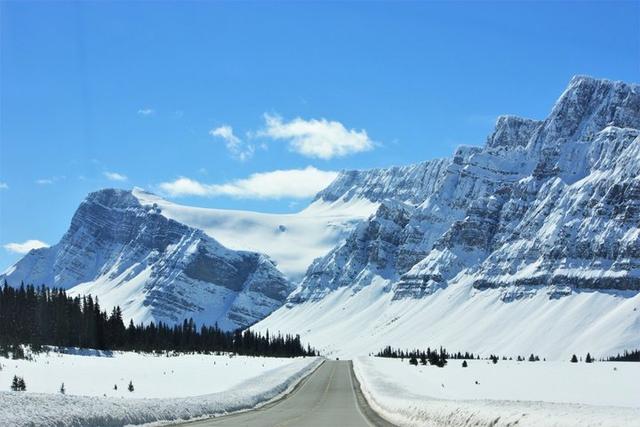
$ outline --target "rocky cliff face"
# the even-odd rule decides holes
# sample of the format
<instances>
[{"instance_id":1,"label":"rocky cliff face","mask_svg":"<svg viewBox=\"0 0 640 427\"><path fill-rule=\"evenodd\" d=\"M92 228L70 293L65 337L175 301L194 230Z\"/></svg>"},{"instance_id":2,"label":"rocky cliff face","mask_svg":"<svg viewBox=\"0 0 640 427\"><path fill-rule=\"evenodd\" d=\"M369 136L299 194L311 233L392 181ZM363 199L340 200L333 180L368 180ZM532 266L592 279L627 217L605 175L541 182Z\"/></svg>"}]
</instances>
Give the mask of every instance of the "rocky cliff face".
<instances>
[{"instance_id":1,"label":"rocky cliff face","mask_svg":"<svg viewBox=\"0 0 640 427\"><path fill-rule=\"evenodd\" d=\"M434 192L438 185L450 161L446 159L437 159L413 165L383 169L378 169L343 171L330 186L318 193L314 201L321 200L332 202L341 200L346 202L355 199L367 199L371 201L381 201L387 199L392 199L414 203L418 203Z\"/></svg>"},{"instance_id":2,"label":"rocky cliff face","mask_svg":"<svg viewBox=\"0 0 640 427\"><path fill-rule=\"evenodd\" d=\"M75 213L68 231L56 246L32 251L1 277L14 285L24 282L66 288L72 294L89 293L98 297L103 306L121 305L124 315L139 321L161 321L174 324L192 316L198 323L218 324L225 329L245 327L264 317L281 305L293 287L266 256L251 252L229 250L201 231L165 217L157 206L143 206L131 192L107 189L90 194Z\"/></svg>"},{"instance_id":3,"label":"rocky cliff face","mask_svg":"<svg viewBox=\"0 0 640 427\"><path fill-rule=\"evenodd\" d=\"M469 280L477 290L503 288L503 300L510 301L544 290L553 298L583 289L640 291L640 86L579 76L572 80L545 120L539 121L509 116L500 117L483 147L461 147L450 159L431 161L408 167L344 173L317 197L335 200L359 197L386 203L342 244L325 257L314 262L300 286L291 297L291 302L314 300L337 288L351 286L356 291L377 279L387 280L394 299L419 298L455 283Z\"/></svg>"}]
</instances>

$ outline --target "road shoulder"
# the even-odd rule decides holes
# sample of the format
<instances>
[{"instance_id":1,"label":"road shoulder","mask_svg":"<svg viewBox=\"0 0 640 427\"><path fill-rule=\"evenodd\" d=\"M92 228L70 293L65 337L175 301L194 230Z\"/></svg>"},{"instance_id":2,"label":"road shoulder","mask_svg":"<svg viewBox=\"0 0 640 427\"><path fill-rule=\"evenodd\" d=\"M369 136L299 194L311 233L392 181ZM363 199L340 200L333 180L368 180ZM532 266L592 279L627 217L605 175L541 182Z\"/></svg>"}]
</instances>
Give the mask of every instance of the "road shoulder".
<instances>
[{"instance_id":1,"label":"road shoulder","mask_svg":"<svg viewBox=\"0 0 640 427\"><path fill-rule=\"evenodd\" d=\"M349 365L350 374L358 407L364 417L372 424L377 427L395 427L395 425L386 420L371 408L362 392L360 383L355 375L352 361L350 360Z\"/></svg>"}]
</instances>

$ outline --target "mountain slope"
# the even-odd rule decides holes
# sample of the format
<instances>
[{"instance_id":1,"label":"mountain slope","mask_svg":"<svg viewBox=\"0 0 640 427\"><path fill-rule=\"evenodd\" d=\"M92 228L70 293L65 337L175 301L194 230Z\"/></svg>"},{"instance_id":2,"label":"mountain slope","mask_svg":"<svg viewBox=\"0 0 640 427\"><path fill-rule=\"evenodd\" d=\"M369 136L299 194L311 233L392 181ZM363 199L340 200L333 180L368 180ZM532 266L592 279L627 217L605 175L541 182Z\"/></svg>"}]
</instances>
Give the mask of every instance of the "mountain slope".
<instances>
[{"instance_id":1,"label":"mountain slope","mask_svg":"<svg viewBox=\"0 0 640 427\"><path fill-rule=\"evenodd\" d=\"M455 350L531 353L544 349L546 357L564 357L566 352L589 351L602 354L640 345L640 86L579 76L574 78L543 122L503 115L483 147L461 147L449 161L439 161L437 168L428 162L404 170L393 168L373 175L394 178L380 181L363 174L346 174L321 193L336 199L356 196L383 203L381 207L328 255L315 261L285 306L257 325L256 329L294 329L304 325L303 337L330 350L363 353L378 350L381 345L445 345ZM429 185L420 188L422 181L408 170L429 170Z\"/></svg>"}]
</instances>

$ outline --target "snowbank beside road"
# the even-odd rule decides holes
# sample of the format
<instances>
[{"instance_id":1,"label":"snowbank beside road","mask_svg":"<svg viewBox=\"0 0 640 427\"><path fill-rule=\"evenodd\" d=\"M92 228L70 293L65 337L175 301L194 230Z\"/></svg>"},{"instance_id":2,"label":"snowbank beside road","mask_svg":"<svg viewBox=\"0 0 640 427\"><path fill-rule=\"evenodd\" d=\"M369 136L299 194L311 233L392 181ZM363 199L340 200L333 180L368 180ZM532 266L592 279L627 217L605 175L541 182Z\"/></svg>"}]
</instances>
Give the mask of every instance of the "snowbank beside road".
<instances>
[{"instance_id":1,"label":"snowbank beside road","mask_svg":"<svg viewBox=\"0 0 640 427\"><path fill-rule=\"evenodd\" d=\"M226 387L212 383L211 389L217 392L209 394L189 397L155 398L135 398L92 396L80 396L23 392L0 392L0 424L16 426L30 425L87 426L118 426L166 421L183 420L233 412L252 408L265 403L289 391L322 361L318 358L287 359L279 366L266 369L256 375L256 369L238 364L235 369L228 366L224 368L242 381ZM216 364L229 360L228 356L203 356L218 360ZM260 366L267 359L261 358L244 358L251 359ZM6 364L2 372L4 377L9 370ZM167 358L174 363L179 358L189 356ZM180 380L176 379L176 389L180 387ZM91 376L85 377L85 381L92 382ZM201 370L202 375L207 375L206 370ZM27 385L29 390L29 381L26 377Z\"/></svg>"},{"instance_id":2,"label":"snowbank beside road","mask_svg":"<svg viewBox=\"0 0 640 427\"><path fill-rule=\"evenodd\" d=\"M195 396L227 390L250 378L259 376L270 370L290 364L293 359L220 355L186 354L175 356L157 355L146 353L124 352L110 352L82 349L65 349L65 354L56 352L33 354L34 360L11 360L0 357L0 364L3 368L0 372L0 391L9 391L12 377L16 375L25 379L28 392L45 393L57 393L64 382L67 395L134 398L169 398ZM134 392L128 392L129 381L133 382Z\"/></svg>"},{"instance_id":3,"label":"snowbank beside road","mask_svg":"<svg viewBox=\"0 0 640 427\"><path fill-rule=\"evenodd\" d=\"M616 363L572 364L568 362L522 362L500 361L495 365L483 360L469 361L469 368L461 368L461 361L451 359L445 368L426 366L411 366L407 360L362 357L354 360L354 369L366 398L373 409L393 423L402 426L503 426L516 424L527 426L640 426L640 363Z\"/></svg>"}]
</instances>

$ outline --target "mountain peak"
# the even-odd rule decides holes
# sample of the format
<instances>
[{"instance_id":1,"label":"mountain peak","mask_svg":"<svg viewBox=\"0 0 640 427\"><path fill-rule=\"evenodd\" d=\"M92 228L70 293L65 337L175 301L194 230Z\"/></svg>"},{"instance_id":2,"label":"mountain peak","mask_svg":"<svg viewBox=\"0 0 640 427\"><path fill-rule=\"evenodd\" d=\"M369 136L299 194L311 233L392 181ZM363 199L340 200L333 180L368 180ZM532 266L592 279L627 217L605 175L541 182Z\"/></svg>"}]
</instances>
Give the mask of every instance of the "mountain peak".
<instances>
[{"instance_id":1,"label":"mountain peak","mask_svg":"<svg viewBox=\"0 0 640 427\"><path fill-rule=\"evenodd\" d=\"M122 208L135 207L140 205L137 198L133 194L131 190L111 188L105 188L89 193L83 203L93 203L116 208Z\"/></svg>"},{"instance_id":2,"label":"mountain peak","mask_svg":"<svg viewBox=\"0 0 640 427\"><path fill-rule=\"evenodd\" d=\"M542 121L535 120L512 115L502 115L497 118L494 130L487 140L487 147L495 148L500 147L510 147L525 146L535 131L542 123Z\"/></svg>"},{"instance_id":3,"label":"mountain peak","mask_svg":"<svg viewBox=\"0 0 640 427\"><path fill-rule=\"evenodd\" d=\"M633 83L600 79L582 75L577 75L572 78L568 86L556 102L549 116L545 121L544 130L541 135L543 145L556 145L568 140L580 140L584 138L590 138L606 126L614 126L622 128L640 128L640 85Z\"/></svg>"}]
</instances>

